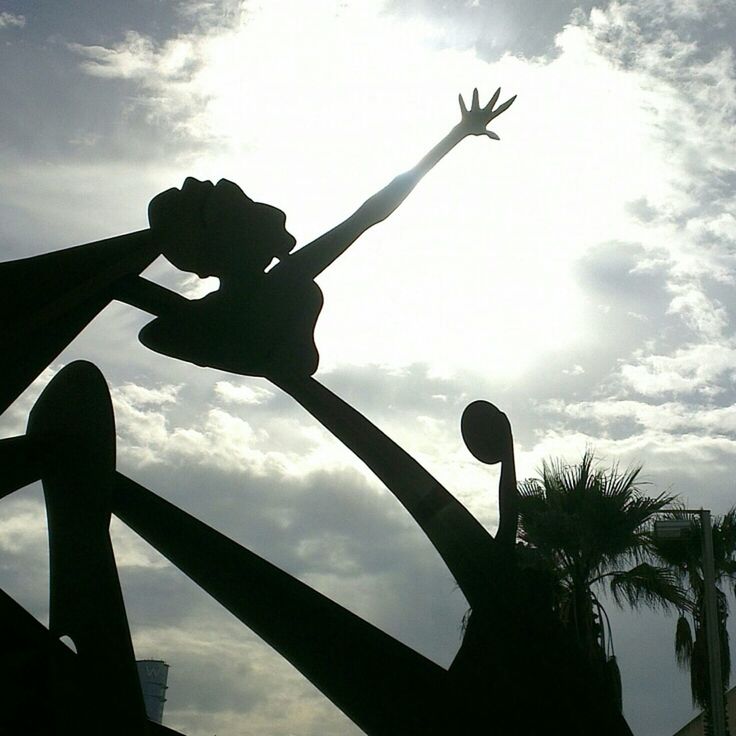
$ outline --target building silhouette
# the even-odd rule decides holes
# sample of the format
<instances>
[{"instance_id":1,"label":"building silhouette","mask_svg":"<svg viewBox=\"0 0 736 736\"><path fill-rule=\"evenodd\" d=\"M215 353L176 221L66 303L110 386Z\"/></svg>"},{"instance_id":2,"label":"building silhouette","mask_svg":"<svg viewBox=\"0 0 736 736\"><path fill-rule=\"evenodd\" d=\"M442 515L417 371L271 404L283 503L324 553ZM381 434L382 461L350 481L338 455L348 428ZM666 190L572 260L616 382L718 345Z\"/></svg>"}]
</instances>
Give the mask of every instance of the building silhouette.
<instances>
[{"instance_id":1,"label":"building silhouette","mask_svg":"<svg viewBox=\"0 0 736 736\"><path fill-rule=\"evenodd\" d=\"M147 717L158 724L162 723L164 705L166 701L166 695L169 665L161 660L144 659L136 661Z\"/></svg>"}]
</instances>

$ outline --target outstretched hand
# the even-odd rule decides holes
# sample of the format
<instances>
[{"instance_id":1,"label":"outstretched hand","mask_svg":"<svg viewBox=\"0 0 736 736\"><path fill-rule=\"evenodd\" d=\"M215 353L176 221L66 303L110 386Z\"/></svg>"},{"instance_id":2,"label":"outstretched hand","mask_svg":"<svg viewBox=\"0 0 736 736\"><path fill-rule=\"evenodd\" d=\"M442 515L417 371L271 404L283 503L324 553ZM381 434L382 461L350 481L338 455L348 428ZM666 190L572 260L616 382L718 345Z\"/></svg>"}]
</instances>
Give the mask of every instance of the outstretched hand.
<instances>
[{"instance_id":1,"label":"outstretched hand","mask_svg":"<svg viewBox=\"0 0 736 736\"><path fill-rule=\"evenodd\" d=\"M516 94L495 109L493 108L499 98L501 90L499 87L486 106L480 107L478 88L473 91L471 107L467 108L463 97L459 94L459 101L461 112L461 122L457 125L463 136L470 135L484 135L495 140L500 140L499 136L492 131L487 130L487 126L492 120L510 107L516 98Z\"/></svg>"}]
</instances>

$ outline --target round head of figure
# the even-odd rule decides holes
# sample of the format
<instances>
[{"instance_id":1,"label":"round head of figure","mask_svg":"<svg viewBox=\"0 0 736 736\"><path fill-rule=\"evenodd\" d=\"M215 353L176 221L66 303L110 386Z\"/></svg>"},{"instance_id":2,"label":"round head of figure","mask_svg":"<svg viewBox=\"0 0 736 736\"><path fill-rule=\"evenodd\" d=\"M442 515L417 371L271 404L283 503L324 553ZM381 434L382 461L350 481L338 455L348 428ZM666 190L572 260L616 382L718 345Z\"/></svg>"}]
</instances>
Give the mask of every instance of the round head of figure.
<instances>
[{"instance_id":1,"label":"round head of figure","mask_svg":"<svg viewBox=\"0 0 736 736\"><path fill-rule=\"evenodd\" d=\"M178 268L195 273L201 277L216 276L226 280L244 278L263 272L273 258L285 258L297 242L285 227L286 216L282 211L268 205L254 202L233 182L223 179L214 185L209 181L200 181L191 177L186 179L181 189L170 189L155 197L149 206L149 220L154 236L160 238L165 256Z\"/></svg>"},{"instance_id":2,"label":"round head of figure","mask_svg":"<svg viewBox=\"0 0 736 736\"><path fill-rule=\"evenodd\" d=\"M495 464L507 458L511 451L511 428L507 416L490 402L479 400L473 402L467 406L463 413L461 421L461 433L467 448L476 459L487 464Z\"/></svg>"},{"instance_id":3,"label":"round head of figure","mask_svg":"<svg viewBox=\"0 0 736 736\"><path fill-rule=\"evenodd\" d=\"M262 203L254 202L233 182L221 179L206 200L203 212L203 222L213 245L212 274L224 278L232 277L237 278L263 272L273 258L281 259L287 256L296 244L295 238L285 229L286 214L278 208Z\"/></svg>"}]
</instances>

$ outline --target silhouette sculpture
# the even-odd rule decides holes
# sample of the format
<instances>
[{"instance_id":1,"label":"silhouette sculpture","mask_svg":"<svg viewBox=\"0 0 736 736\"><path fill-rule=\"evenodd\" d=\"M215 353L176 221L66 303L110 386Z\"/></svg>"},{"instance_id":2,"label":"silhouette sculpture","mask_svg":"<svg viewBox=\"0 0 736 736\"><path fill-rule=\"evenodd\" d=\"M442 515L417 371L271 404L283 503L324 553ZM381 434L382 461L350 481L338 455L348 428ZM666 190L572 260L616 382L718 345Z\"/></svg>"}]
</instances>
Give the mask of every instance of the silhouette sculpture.
<instances>
[{"instance_id":1,"label":"silhouette sculpture","mask_svg":"<svg viewBox=\"0 0 736 736\"><path fill-rule=\"evenodd\" d=\"M96 695L95 689L104 683L105 673L91 672L82 658L65 645L6 593L0 589L0 616L6 636L3 642L3 666L10 683L4 686L0 722L0 734L115 734L121 732L100 705L89 697ZM182 736L178 731L150 721L140 730L127 730L127 734L146 733L150 736ZM105 704L115 692L105 687Z\"/></svg>"},{"instance_id":2,"label":"silhouette sculpture","mask_svg":"<svg viewBox=\"0 0 736 736\"><path fill-rule=\"evenodd\" d=\"M475 90L469 111L460 97L461 121L419 164L369 200L348 220L296 253L279 209L250 201L232 182L209 183L188 179L181 190L168 190L153 200L150 209L151 230L32 259L0 265L0 284L9 286L10 306L5 313L5 337L17 339L5 360L1 397L5 408L107 302L117 297L158 316L141 331L140 341L157 351L198 364L266 377L289 394L368 465L410 513L439 552L472 607L461 649L447 671L115 470L115 429L108 389L98 369L82 360L64 367L47 386L30 415L26 436L0 440L0 497L40 478L44 485L51 554L51 613L48 631L2 594L0 610L28 651L12 649L10 661L25 673L40 662L45 675L33 685L44 707L19 711L12 703L28 702L26 680L14 690L0 719L17 730L53 732L59 723L74 723L74 732L123 734L174 733L145 719L128 626L107 530L113 512L293 664L365 732L372 735L514 733L522 736L550 732L623 736L631 732L573 642L555 621L543 583L515 561L516 488L511 427L505 415L488 402L473 402L464 413L461 428L468 449L480 462L501 464L499 528L495 540L462 505L416 461L358 412L311 377L319 360L312 333L323 299L313 279L371 226L388 216L412 190L421 177L466 135L498 137L485 126L513 102L514 97L494 110L500 91L482 108ZM192 302L140 277L141 272L160 252L181 269L221 278L220 290ZM110 692L99 692L99 705L86 720L80 714L81 670L105 671ZM58 640L69 634L78 648L74 655Z\"/></svg>"},{"instance_id":3,"label":"silhouette sculpture","mask_svg":"<svg viewBox=\"0 0 736 736\"><path fill-rule=\"evenodd\" d=\"M0 611L4 621L14 623L12 631L21 637L11 649L9 660L18 668L12 673L18 692L11 691L0 716L0 726L19 733L98 733L103 726L105 734L147 734L147 721L109 531L110 515L115 482L115 431L112 404L103 375L91 364L77 360L61 370L43 391L29 415L26 436L0 440L0 498L26 483L42 479L48 520L50 564L50 620L48 632L5 596L0 598ZM69 635L76 648L76 657L59 639ZM153 729L150 733L175 733ZM42 707L28 707L38 701Z\"/></svg>"},{"instance_id":4,"label":"silhouette sculpture","mask_svg":"<svg viewBox=\"0 0 736 736\"><path fill-rule=\"evenodd\" d=\"M142 278L132 278L116 296L160 316L141 330L140 340L151 349L193 363L245 375L272 377L284 375L313 375L319 360L313 333L324 300L314 279L347 249L366 230L387 218L404 200L427 172L468 135L499 137L485 127L513 104L514 96L494 109L500 94L499 88L486 106L480 106L477 88L469 110L460 96L461 121L411 170L395 178L390 184L367 200L353 215L311 243L290 255L296 241L285 229L286 214L272 206L252 201L233 183L223 179L215 186L188 177L181 190L170 189L154 198L149 207L151 230L167 259L178 268L195 273L201 277L218 276L221 288L201 299L190 301L175 297ZM265 271L274 258L279 263Z\"/></svg>"},{"instance_id":5,"label":"silhouette sculpture","mask_svg":"<svg viewBox=\"0 0 736 736\"><path fill-rule=\"evenodd\" d=\"M129 679L128 665L134 661L114 568L108 566L109 539L104 528L94 537L95 524L111 511L284 656L368 734L473 733L492 724L522 734L535 734L552 724L569 734L629 734L614 704L602 699L603 685L588 672L575 647L555 623L533 579L528 582L513 563L514 512L503 511L500 529L508 538L495 541L448 491L370 422L313 380L303 379L311 391L304 403L330 420L330 428L365 459L411 513L441 553L473 608L463 645L447 671L113 469L114 453L110 444L115 435L108 390L93 364L78 361L61 370L49 384L31 414L27 436L11 439L17 448L23 442L45 484L52 554L77 563L78 576L65 576L63 564L52 566L52 636L72 632L80 657L88 663L101 662L114 651L116 662L105 667L122 694L129 688L128 719L118 732L114 721L109 733L143 733L141 724L135 730L132 715L138 712L140 694ZM462 429L471 451L481 460L502 463L501 508L512 509L515 485L511 431L506 417L488 402L473 402L464 413ZM58 492L71 471L83 490L78 504L73 497L79 485L66 486L69 513L58 513L48 499ZM79 529L93 529L88 558L79 554ZM528 698L529 672L546 687ZM346 425L354 434L340 436Z\"/></svg>"}]
</instances>

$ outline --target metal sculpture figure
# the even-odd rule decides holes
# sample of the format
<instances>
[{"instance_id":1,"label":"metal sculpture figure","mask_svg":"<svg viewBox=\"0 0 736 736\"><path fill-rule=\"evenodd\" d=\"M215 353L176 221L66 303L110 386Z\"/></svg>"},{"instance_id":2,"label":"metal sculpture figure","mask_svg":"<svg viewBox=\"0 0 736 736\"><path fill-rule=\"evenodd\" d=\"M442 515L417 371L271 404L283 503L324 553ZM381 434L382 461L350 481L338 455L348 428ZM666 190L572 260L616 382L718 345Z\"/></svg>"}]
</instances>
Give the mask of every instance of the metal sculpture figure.
<instances>
[{"instance_id":1,"label":"metal sculpture figure","mask_svg":"<svg viewBox=\"0 0 736 736\"><path fill-rule=\"evenodd\" d=\"M62 369L43 391L29 415L26 435L0 441L0 498L26 483L42 479L48 520L50 563L50 619L48 631L4 595L0 596L0 614L14 637L9 659L16 688L6 687L0 717L0 733L60 733L91 734L103 732L114 735L176 733L147 722L122 595L109 534L109 527L115 482L115 428L111 399L103 376L93 364L78 360ZM76 655L59 640L68 635L76 646Z\"/></svg>"},{"instance_id":2,"label":"metal sculpture figure","mask_svg":"<svg viewBox=\"0 0 736 736\"><path fill-rule=\"evenodd\" d=\"M82 361L68 365L50 382L31 414L26 436L0 441L0 497L41 477L44 483L51 549L51 621L48 635L0 595L0 609L22 629L34 655L54 663L44 691L53 704L37 717L49 728L65 716L58 709L79 696L73 682L71 659L103 668L110 674L118 701L102 698L110 733L164 733L145 720L133 665L132 648L107 529L112 511L290 661L367 734L468 734L495 730L529 736L551 730L576 735L626 736L630 731L575 648L555 622L541 586L515 563L516 489L511 428L506 417L488 402L473 402L463 415L462 434L469 449L481 462L501 463L499 531L494 539L440 483L372 423L312 378L319 360L312 333L323 301L314 279L367 229L389 216L434 165L468 134L499 138L485 126L513 103L514 97L494 109L501 90L482 108L476 90L469 110L460 97L461 121L418 165L372 197L348 220L293 254L294 240L285 229L282 211L251 201L234 183L187 180L181 190L168 190L153 200L149 212L152 230L0 266L0 282L10 294L3 337L13 339L0 388L1 409L7 406L107 302L117 297L158 316L140 332L141 342L155 350L194 363L267 378L288 393L369 466L411 514L440 553L473 608L462 646L447 671L114 470L114 423L107 386L95 367ZM138 276L160 252L182 270L220 277L219 291L192 302ZM58 655L58 636L71 633L79 653ZM93 733L98 726L80 722L76 733ZM529 694L529 673L542 685Z\"/></svg>"},{"instance_id":3,"label":"metal sculpture figure","mask_svg":"<svg viewBox=\"0 0 736 736\"><path fill-rule=\"evenodd\" d=\"M116 460L115 433L112 404L104 379L98 369L89 363L75 362L66 367L44 390L30 413L26 435L31 445L42 449L39 466L45 497L49 534L50 580L50 631L54 637L70 636L90 672L106 673L104 679L96 678L90 683L88 696L98 715L110 720L113 730L122 734L140 731L146 719L127 620L109 533L111 501Z\"/></svg>"},{"instance_id":4,"label":"metal sculpture figure","mask_svg":"<svg viewBox=\"0 0 736 736\"><path fill-rule=\"evenodd\" d=\"M187 178L181 190L169 189L153 199L149 207L150 230L144 230L43 255L0 264L0 286L4 299L0 341L5 348L0 385L0 412L4 412L20 394L112 299L128 302L160 317L142 329L141 341L153 349L198 364L249 375L314 374L319 360L312 332L322 305L322 294L313 279L345 251L364 231L388 217L438 161L467 136L499 137L485 127L512 105L515 96L493 109L500 95L500 87L485 107L480 106L477 88L469 110L460 95L461 121L413 168L366 201L349 219L289 256L296 240L285 230L285 213L269 205L252 202L235 183L223 179L216 185ZM191 301L138 275L162 253L177 267L203 276L218 275L221 289L203 299ZM266 273L265 269L274 257L281 261Z\"/></svg>"},{"instance_id":5,"label":"metal sculpture figure","mask_svg":"<svg viewBox=\"0 0 736 736\"><path fill-rule=\"evenodd\" d=\"M111 479L111 439L114 433L107 389L97 369L85 362L69 364L52 380L32 413L26 438L13 438L16 447L30 443L29 457L44 457L47 448L64 447L64 458L33 465L48 489L59 475L58 463L74 468L84 488L103 485L95 498L85 490L81 507L68 487L69 515L48 515L52 541L111 511L284 656L369 735L473 733L489 728L489 718L500 731L513 728L516 734L535 734L552 724L569 734L629 734L614 705L601 697L603 690L554 621L534 580L527 581L513 563L513 538L495 541L441 485L370 422L320 386L310 406L321 405L338 434L345 421L356 434L344 438L350 447L355 442L364 458L404 504L437 547L474 609L463 644L447 671L116 471ZM80 655L89 664L115 652L121 692L126 692L125 670L133 661L115 573L99 567L106 564L109 541L104 530L98 544L74 560L77 577L52 574L52 599L67 616L52 616L51 633L74 632ZM506 417L488 402L475 402L466 409L462 427L468 446L482 460L503 463L501 495L508 510L515 491L511 431ZM527 687L530 670L547 686L529 699ZM89 575L96 570L109 589L100 591ZM144 733L129 722L113 733ZM72 540L57 553L67 557L80 542ZM516 523L513 511L511 521L502 516L500 530L508 530ZM77 470L92 467L92 479ZM125 702L135 711L135 696Z\"/></svg>"},{"instance_id":6,"label":"metal sculpture figure","mask_svg":"<svg viewBox=\"0 0 736 736\"><path fill-rule=\"evenodd\" d=\"M286 214L270 205L253 202L233 183L222 179L217 185L188 178L181 189L170 189L154 198L149 207L151 234L158 240L167 259L178 268L204 277L218 276L221 288L201 299L189 301L173 296L142 278L132 278L116 296L160 316L141 330L140 340L151 349L199 365L213 367L243 375L272 377L288 375L311 376L317 369L319 357L314 341L314 328L323 303L322 292L313 280L345 252L364 232L393 213L426 174L466 136L499 137L487 129L487 124L510 107L515 97L494 108L500 96L500 87L485 107L480 107L478 91L474 90L470 110L460 95L461 121L412 169L396 177L390 184L368 199L353 215L311 243L292 253L296 241L285 228ZM274 258L279 262L266 271Z\"/></svg>"}]
</instances>

